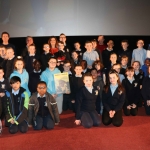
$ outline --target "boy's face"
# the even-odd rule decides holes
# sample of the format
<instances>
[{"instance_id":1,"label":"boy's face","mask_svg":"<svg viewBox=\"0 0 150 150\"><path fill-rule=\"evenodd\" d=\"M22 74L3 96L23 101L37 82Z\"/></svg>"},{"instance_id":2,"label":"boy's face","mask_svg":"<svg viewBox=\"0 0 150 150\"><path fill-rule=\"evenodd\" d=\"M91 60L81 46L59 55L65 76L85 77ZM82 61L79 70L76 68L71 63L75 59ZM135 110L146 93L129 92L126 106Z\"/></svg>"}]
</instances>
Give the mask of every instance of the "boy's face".
<instances>
[{"instance_id":1,"label":"boy's face","mask_svg":"<svg viewBox=\"0 0 150 150\"><path fill-rule=\"evenodd\" d=\"M58 46L59 50L64 50L64 44L60 43L58 43Z\"/></svg>"},{"instance_id":2,"label":"boy's face","mask_svg":"<svg viewBox=\"0 0 150 150\"><path fill-rule=\"evenodd\" d=\"M97 46L97 42L92 42L92 47L94 50Z\"/></svg>"},{"instance_id":3,"label":"boy's face","mask_svg":"<svg viewBox=\"0 0 150 150\"><path fill-rule=\"evenodd\" d=\"M4 75L4 71L2 70L0 70L0 79L2 79Z\"/></svg>"},{"instance_id":4,"label":"boy's face","mask_svg":"<svg viewBox=\"0 0 150 150\"><path fill-rule=\"evenodd\" d=\"M114 68L113 69L117 71L119 73L120 73L120 69L121 69L120 65L116 65L112 67Z\"/></svg>"},{"instance_id":5,"label":"boy's face","mask_svg":"<svg viewBox=\"0 0 150 150\"><path fill-rule=\"evenodd\" d=\"M21 85L21 84L18 80L16 83L12 84L11 85L12 89L15 91L19 90L19 89Z\"/></svg>"},{"instance_id":6,"label":"boy's face","mask_svg":"<svg viewBox=\"0 0 150 150\"><path fill-rule=\"evenodd\" d=\"M7 49L6 53L8 58L12 58L14 55L14 51L11 49Z\"/></svg>"},{"instance_id":7,"label":"boy's face","mask_svg":"<svg viewBox=\"0 0 150 150\"><path fill-rule=\"evenodd\" d=\"M39 71L41 69L41 65L38 61L34 64L33 65L34 70L35 68L35 71Z\"/></svg>"},{"instance_id":8,"label":"boy's face","mask_svg":"<svg viewBox=\"0 0 150 150\"><path fill-rule=\"evenodd\" d=\"M107 46L112 48L114 45L114 43L111 39L107 44Z\"/></svg>"},{"instance_id":9,"label":"boy's face","mask_svg":"<svg viewBox=\"0 0 150 150\"><path fill-rule=\"evenodd\" d=\"M37 92L38 92L40 96L44 96L42 95L46 94L47 90L47 88L45 84L38 84L37 88Z\"/></svg>"},{"instance_id":10,"label":"boy's face","mask_svg":"<svg viewBox=\"0 0 150 150\"><path fill-rule=\"evenodd\" d=\"M135 62L132 67L136 70L139 70L140 68L140 67L139 63Z\"/></svg>"},{"instance_id":11,"label":"boy's face","mask_svg":"<svg viewBox=\"0 0 150 150\"><path fill-rule=\"evenodd\" d=\"M50 48L49 44L45 44L43 47L43 49L45 52L49 52Z\"/></svg>"},{"instance_id":12,"label":"boy's face","mask_svg":"<svg viewBox=\"0 0 150 150\"><path fill-rule=\"evenodd\" d=\"M63 70L67 72L70 71L71 65L70 63L69 63L65 63L63 67L65 69Z\"/></svg>"},{"instance_id":13,"label":"boy's face","mask_svg":"<svg viewBox=\"0 0 150 150\"><path fill-rule=\"evenodd\" d=\"M80 44L79 43L75 43L74 46L76 50L80 50Z\"/></svg>"},{"instance_id":14,"label":"boy's face","mask_svg":"<svg viewBox=\"0 0 150 150\"><path fill-rule=\"evenodd\" d=\"M73 60L76 60L78 58L78 54L75 52L73 52L72 55Z\"/></svg>"},{"instance_id":15,"label":"boy's face","mask_svg":"<svg viewBox=\"0 0 150 150\"><path fill-rule=\"evenodd\" d=\"M6 54L6 49L4 48L0 48L0 55L2 56Z\"/></svg>"},{"instance_id":16,"label":"boy's face","mask_svg":"<svg viewBox=\"0 0 150 150\"><path fill-rule=\"evenodd\" d=\"M95 64L95 68L98 70L102 69L101 68L100 64Z\"/></svg>"},{"instance_id":17,"label":"boy's face","mask_svg":"<svg viewBox=\"0 0 150 150\"><path fill-rule=\"evenodd\" d=\"M92 87L93 83L93 81L92 77L88 76L85 76L83 81L86 87Z\"/></svg>"},{"instance_id":18,"label":"boy's face","mask_svg":"<svg viewBox=\"0 0 150 150\"><path fill-rule=\"evenodd\" d=\"M125 49L125 51L128 47L128 43L126 42L122 42L121 44L123 49Z\"/></svg>"},{"instance_id":19,"label":"boy's face","mask_svg":"<svg viewBox=\"0 0 150 150\"><path fill-rule=\"evenodd\" d=\"M132 77L134 76L134 71L127 71L126 74L127 76Z\"/></svg>"},{"instance_id":20,"label":"boy's face","mask_svg":"<svg viewBox=\"0 0 150 150\"><path fill-rule=\"evenodd\" d=\"M28 49L29 54L35 54L35 46L29 46Z\"/></svg>"},{"instance_id":21,"label":"boy's face","mask_svg":"<svg viewBox=\"0 0 150 150\"><path fill-rule=\"evenodd\" d=\"M97 79L97 77L98 75L96 70L92 70L91 72L92 76L93 79Z\"/></svg>"},{"instance_id":22,"label":"boy's face","mask_svg":"<svg viewBox=\"0 0 150 150\"><path fill-rule=\"evenodd\" d=\"M48 64L50 69L54 69L55 68L57 63L56 59L53 59L53 58L49 60Z\"/></svg>"},{"instance_id":23,"label":"boy's face","mask_svg":"<svg viewBox=\"0 0 150 150\"><path fill-rule=\"evenodd\" d=\"M128 59L127 58L123 58L121 61L121 64L122 66L126 66L128 62Z\"/></svg>"},{"instance_id":24,"label":"boy's face","mask_svg":"<svg viewBox=\"0 0 150 150\"><path fill-rule=\"evenodd\" d=\"M63 42L64 43L66 43L66 36L65 35L61 35L59 38L59 40Z\"/></svg>"},{"instance_id":25,"label":"boy's face","mask_svg":"<svg viewBox=\"0 0 150 150\"><path fill-rule=\"evenodd\" d=\"M150 65L150 61L149 60L145 60L145 65L148 66Z\"/></svg>"},{"instance_id":26,"label":"boy's face","mask_svg":"<svg viewBox=\"0 0 150 150\"><path fill-rule=\"evenodd\" d=\"M113 62L117 61L117 56L114 54L110 56L110 61Z\"/></svg>"},{"instance_id":27,"label":"boy's face","mask_svg":"<svg viewBox=\"0 0 150 150\"><path fill-rule=\"evenodd\" d=\"M9 38L8 34L3 34L2 36L2 40L6 42L8 42Z\"/></svg>"},{"instance_id":28,"label":"boy's face","mask_svg":"<svg viewBox=\"0 0 150 150\"><path fill-rule=\"evenodd\" d=\"M19 60L17 62L16 60L15 66L17 69L18 70L22 70L24 66L24 65L23 61Z\"/></svg>"},{"instance_id":29,"label":"boy's face","mask_svg":"<svg viewBox=\"0 0 150 150\"><path fill-rule=\"evenodd\" d=\"M87 43L86 42L85 47L87 51L91 51L92 49L92 43Z\"/></svg>"},{"instance_id":30,"label":"boy's face","mask_svg":"<svg viewBox=\"0 0 150 150\"><path fill-rule=\"evenodd\" d=\"M76 66L74 70L76 74L77 75L81 75L81 74L83 70L81 66Z\"/></svg>"},{"instance_id":31,"label":"boy's face","mask_svg":"<svg viewBox=\"0 0 150 150\"><path fill-rule=\"evenodd\" d=\"M145 43L141 40L140 39L137 43L137 47L139 48L143 48L144 44Z\"/></svg>"}]
</instances>

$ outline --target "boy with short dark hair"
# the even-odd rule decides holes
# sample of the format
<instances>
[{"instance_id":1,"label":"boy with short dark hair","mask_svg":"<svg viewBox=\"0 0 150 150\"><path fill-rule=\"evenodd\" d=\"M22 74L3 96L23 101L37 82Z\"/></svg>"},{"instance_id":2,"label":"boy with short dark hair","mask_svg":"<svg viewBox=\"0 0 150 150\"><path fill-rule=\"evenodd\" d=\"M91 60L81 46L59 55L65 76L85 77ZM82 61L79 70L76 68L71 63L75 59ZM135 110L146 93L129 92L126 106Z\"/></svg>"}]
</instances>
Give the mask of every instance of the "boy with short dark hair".
<instances>
[{"instance_id":1,"label":"boy with short dark hair","mask_svg":"<svg viewBox=\"0 0 150 150\"><path fill-rule=\"evenodd\" d=\"M128 68L128 57L125 55L124 54L121 58L121 68L120 73L124 75L125 77L125 73L127 66Z\"/></svg>"},{"instance_id":2,"label":"boy with short dark hair","mask_svg":"<svg viewBox=\"0 0 150 150\"><path fill-rule=\"evenodd\" d=\"M1 45L0 46L0 66L2 62L7 58L6 51L6 50L5 46Z\"/></svg>"},{"instance_id":3,"label":"boy with short dark hair","mask_svg":"<svg viewBox=\"0 0 150 150\"><path fill-rule=\"evenodd\" d=\"M21 79L19 77L15 76L13 76L10 80L10 82L11 88L6 91L5 102L5 108L6 122L6 126L9 126L9 132L12 134L14 134L18 132L18 130L23 133L26 133L28 131L28 127L26 119L27 119L27 113L28 109L29 97L25 89L21 87Z\"/></svg>"},{"instance_id":4,"label":"boy with short dark hair","mask_svg":"<svg viewBox=\"0 0 150 150\"><path fill-rule=\"evenodd\" d=\"M59 116L57 105L57 103L53 97L52 95L47 92L47 87L46 82L42 81L40 81L37 85L37 92L32 95L29 102L29 108L28 115L29 123L29 127L32 127L32 124L35 130L41 130L43 126L47 129L53 129L54 127L54 125L58 125L60 121Z\"/></svg>"}]
</instances>

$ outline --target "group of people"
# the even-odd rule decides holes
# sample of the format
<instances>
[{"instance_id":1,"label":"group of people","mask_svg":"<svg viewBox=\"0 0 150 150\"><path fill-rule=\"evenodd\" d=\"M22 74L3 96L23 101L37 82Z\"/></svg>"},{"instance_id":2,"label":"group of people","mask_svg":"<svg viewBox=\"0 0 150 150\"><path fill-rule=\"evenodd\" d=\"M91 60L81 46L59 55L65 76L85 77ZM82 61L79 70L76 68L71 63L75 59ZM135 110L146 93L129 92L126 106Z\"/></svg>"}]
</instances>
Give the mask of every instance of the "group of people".
<instances>
[{"instance_id":1,"label":"group of people","mask_svg":"<svg viewBox=\"0 0 150 150\"><path fill-rule=\"evenodd\" d=\"M26 37L26 48L22 49L20 57L16 55L15 46L9 43L9 33L3 32L1 35L3 42L0 46L0 118L3 124L8 127L10 133L13 134L19 131L23 133L28 132L28 127L32 127L36 130L40 130L44 127L47 129L53 129L55 125L58 125L60 121L59 114L69 109L75 113L75 125L81 125L86 128L90 128L93 126L98 126L101 124L100 115L102 115L102 124L107 125L112 124L118 127L122 125L123 121L122 113L127 116L131 115L135 117L138 113L138 107L144 106L147 115L150 115L150 67L150 59L148 58L147 51L143 48L144 44L144 40L137 40L137 49L134 49L133 52L128 49L128 41L126 40L121 41L122 50L115 51L113 48L114 44L112 40L109 40L105 46L104 41L104 36L100 35L97 40L87 41L85 43L85 47L86 51L81 50L79 41L74 43L74 50L71 50L69 46L66 43L66 35L62 33L59 38L59 42L55 36L50 37L47 43L43 44L43 51L42 55L36 47L31 36ZM54 80L54 74L68 72L68 75L71 92L67 92L59 95L56 91Z\"/></svg>"}]
</instances>

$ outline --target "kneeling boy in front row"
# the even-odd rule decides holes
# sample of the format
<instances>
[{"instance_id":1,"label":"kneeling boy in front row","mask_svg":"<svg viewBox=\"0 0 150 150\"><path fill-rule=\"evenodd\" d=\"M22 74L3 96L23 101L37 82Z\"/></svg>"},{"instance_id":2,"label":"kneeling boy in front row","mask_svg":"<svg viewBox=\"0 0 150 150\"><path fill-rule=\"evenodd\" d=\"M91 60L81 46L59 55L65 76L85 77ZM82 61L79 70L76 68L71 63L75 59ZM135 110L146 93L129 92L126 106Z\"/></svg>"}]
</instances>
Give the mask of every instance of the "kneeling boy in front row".
<instances>
[{"instance_id":1,"label":"kneeling boy in front row","mask_svg":"<svg viewBox=\"0 0 150 150\"><path fill-rule=\"evenodd\" d=\"M37 85L37 92L32 95L29 102L29 110L28 115L29 127L30 127L34 126L32 127L36 130L38 130L42 129L43 125L46 129L53 129L54 127L54 125L58 125L60 121L59 116L58 110L57 103L53 97L52 95L47 92L47 86L45 82L44 81L40 81Z\"/></svg>"}]
</instances>

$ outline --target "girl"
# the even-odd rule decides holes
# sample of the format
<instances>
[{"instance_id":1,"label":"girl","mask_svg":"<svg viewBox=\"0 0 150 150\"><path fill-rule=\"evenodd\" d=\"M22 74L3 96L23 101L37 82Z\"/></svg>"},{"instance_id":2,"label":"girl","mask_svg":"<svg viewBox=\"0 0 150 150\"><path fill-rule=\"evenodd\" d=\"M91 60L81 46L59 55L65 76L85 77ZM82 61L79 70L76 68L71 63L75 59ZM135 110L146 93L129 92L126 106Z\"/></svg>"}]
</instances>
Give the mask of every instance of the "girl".
<instances>
[{"instance_id":1,"label":"girl","mask_svg":"<svg viewBox=\"0 0 150 150\"><path fill-rule=\"evenodd\" d=\"M104 108L102 116L102 121L104 125L108 125L112 123L113 125L118 127L122 125L123 121L122 114L122 109L125 99L125 94L124 89L120 82L118 73L114 70L111 70L109 73L109 81L108 85L105 86L104 89L102 96L103 104Z\"/></svg>"},{"instance_id":2,"label":"girl","mask_svg":"<svg viewBox=\"0 0 150 150\"><path fill-rule=\"evenodd\" d=\"M11 73L10 78L14 76L18 76L21 80L21 87L22 87L27 91L29 98L30 96L31 95L29 90L28 87L29 76L27 71L25 71L27 70L23 68L25 68L25 64L22 57L20 56L19 56L15 59L14 64L14 70L12 74Z\"/></svg>"},{"instance_id":3,"label":"girl","mask_svg":"<svg viewBox=\"0 0 150 150\"><path fill-rule=\"evenodd\" d=\"M140 92L140 84L139 84L137 79L134 78L134 69L133 67L129 67L126 69L126 73L127 77L122 81L122 85L124 86L126 93L126 99L123 110L124 110L124 114L127 116L129 116L131 114L132 116L136 116L138 111L137 106L138 101L139 101L140 96L139 92L140 94L139 90Z\"/></svg>"},{"instance_id":4,"label":"girl","mask_svg":"<svg viewBox=\"0 0 150 150\"><path fill-rule=\"evenodd\" d=\"M103 65L100 61L95 61L92 66L92 67L96 69L98 74L99 75L97 76L102 78L105 85L106 85L106 76L105 69Z\"/></svg>"},{"instance_id":5,"label":"girl","mask_svg":"<svg viewBox=\"0 0 150 150\"><path fill-rule=\"evenodd\" d=\"M37 84L40 80L40 76L42 72L41 69L41 62L39 60L35 60L33 63L33 68L34 68L33 72L29 74L29 89L32 94L36 92L37 90Z\"/></svg>"},{"instance_id":6,"label":"girl","mask_svg":"<svg viewBox=\"0 0 150 150\"><path fill-rule=\"evenodd\" d=\"M123 74L120 74L121 66L120 64L114 64L112 68L113 69L117 71L119 76L120 81L121 83L124 78L125 78Z\"/></svg>"},{"instance_id":7,"label":"girl","mask_svg":"<svg viewBox=\"0 0 150 150\"><path fill-rule=\"evenodd\" d=\"M76 102L76 117L75 124L78 125L82 124L84 128L91 128L93 126L99 126L100 124L100 117L99 117L97 112L95 108L96 108L95 104L97 104L98 108L100 106L100 102L99 93L97 89L97 87L93 87L92 84L93 84L93 80L91 75L92 74L88 73L83 76L83 81L85 85L80 90L77 95ZM98 110L99 112L101 111L99 110Z\"/></svg>"},{"instance_id":8,"label":"girl","mask_svg":"<svg viewBox=\"0 0 150 150\"><path fill-rule=\"evenodd\" d=\"M51 36L48 41L48 43L50 47L50 51L49 52L54 56L55 53L58 52L58 42L55 36Z\"/></svg>"},{"instance_id":9,"label":"girl","mask_svg":"<svg viewBox=\"0 0 150 150\"><path fill-rule=\"evenodd\" d=\"M148 76L144 78L142 85L142 90L141 91L144 101L145 110L147 115L150 115L150 66L148 66Z\"/></svg>"},{"instance_id":10,"label":"girl","mask_svg":"<svg viewBox=\"0 0 150 150\"><path fill-rule=\"evenodd\" d=\"M56 69L57 59L55 57L51 57L48 62L49 67L45 69L47 70L43 71L40 77L41 79L41 81L45 81L47 85L47 90L56 100L58 108L59 114L63 113L62 112L62 111L63 95L61 94L57 94L56 92L54 80L54 74L61 73L59 69L57 67Z\"/></svg>"}]
</instances>

